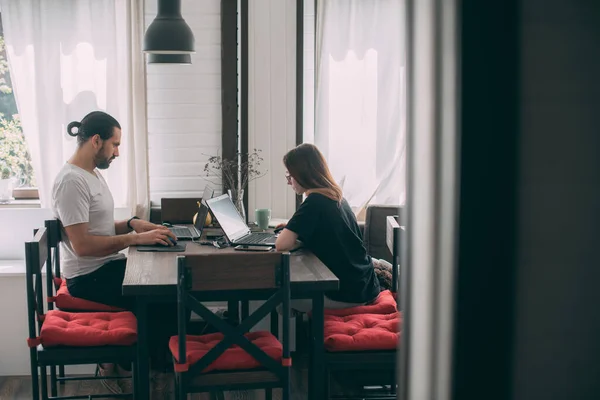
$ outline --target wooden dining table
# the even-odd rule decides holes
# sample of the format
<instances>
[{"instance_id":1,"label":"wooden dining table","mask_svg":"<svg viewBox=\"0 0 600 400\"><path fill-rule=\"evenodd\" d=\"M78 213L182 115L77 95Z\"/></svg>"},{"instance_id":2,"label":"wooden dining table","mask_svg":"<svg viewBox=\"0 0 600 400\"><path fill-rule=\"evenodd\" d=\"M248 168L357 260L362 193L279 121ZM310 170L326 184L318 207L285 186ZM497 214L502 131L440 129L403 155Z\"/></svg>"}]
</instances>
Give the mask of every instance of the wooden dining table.
<instances>
[{"instance_id":1,"label":"wooden dining table","mask_svg":"<svg viewBox=\"0 0 600 400\"><path fill-rule=\"evenodd\" d=\"M150 373L148 339L148 321L152 304L176 301L177 270L176 257L183 254L219 254L235 251L231 246L219 249L211 245L204 245L188 241L184 252L139 252L136 247L130 247L123 286L123 296L136 296L136 314L138 326L136 394L136 398L150 399ZM324 293L339 290L339 280L316 256L305 248L292 253L290 269L292 299L312 299L313 306L309 374L309 399L321 399L324 392L324 331Z\"/></svg>"}]
</instances>

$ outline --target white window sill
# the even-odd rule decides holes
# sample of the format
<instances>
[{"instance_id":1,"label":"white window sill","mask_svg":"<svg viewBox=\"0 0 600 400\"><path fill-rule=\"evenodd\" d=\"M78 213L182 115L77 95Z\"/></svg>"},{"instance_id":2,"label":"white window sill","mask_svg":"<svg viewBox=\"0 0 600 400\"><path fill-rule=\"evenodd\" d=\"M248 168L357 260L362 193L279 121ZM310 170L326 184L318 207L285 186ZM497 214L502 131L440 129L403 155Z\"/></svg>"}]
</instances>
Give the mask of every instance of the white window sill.
<instances>
[{"instance_id":1,"label":"white window sill","mask_svg":"<svg viewBox=\"0 0 600 400\"><path fill-rule=\"evenodd\" d=\"M7 277L18 277L25 276L26 270L25 260L0 260L0 279ZM42 269L42 276L45 276L45 265Z\"/></svg>"},{"instance_id":2,"label":"white window sill","mask_svg":"<svg viewBox=\"0 0 600 400\"><path fill-rule=\"evenodd\" d=\"M4 277L24 276L26 271L25 264L25 260L0 260L0 279Z\"/></svg>"},{"instance_id":3,"label":"white window sill","mask_svg":"<svg viewBox=\"0 0 600 400\"><path fill-rule=\"evenodd\" d=\"M5 202L0 202L0 209L5 208L19 208L23 209L32 208L41 208L41 203L39 199L25 199L21 200L12 200L8 202L4 203Z\"/></svg>"}]
</instances>

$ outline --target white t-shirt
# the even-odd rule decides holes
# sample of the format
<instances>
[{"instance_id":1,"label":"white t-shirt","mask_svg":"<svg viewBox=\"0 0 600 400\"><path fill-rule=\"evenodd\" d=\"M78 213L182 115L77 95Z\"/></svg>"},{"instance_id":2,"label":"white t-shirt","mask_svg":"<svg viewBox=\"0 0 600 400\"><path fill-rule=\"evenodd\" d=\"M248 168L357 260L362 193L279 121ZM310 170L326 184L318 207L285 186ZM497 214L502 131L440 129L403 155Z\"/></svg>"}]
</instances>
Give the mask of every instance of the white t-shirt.
<instances>
[{"instance_id":1,"label":"white t-shirt","mask_svg":"<svg viewBox=\"0 0 600 400\"><path fill-rule=\"evenodd\" d=\"M72 164L66 163L59 173L55 180L52 191L52 210L55 217L59 219L64 227L82 223L88 223L88 233L95 236L115 236L114 205L113 198L107 184L100 173L95 170L93 174ZM61 246L61 267L64 277L68 279L91 273L110 261L125 258L125 254L117 253L102 257L79 257L74 251L67 235L63 231Z\"/></svg>"}]
</instances>

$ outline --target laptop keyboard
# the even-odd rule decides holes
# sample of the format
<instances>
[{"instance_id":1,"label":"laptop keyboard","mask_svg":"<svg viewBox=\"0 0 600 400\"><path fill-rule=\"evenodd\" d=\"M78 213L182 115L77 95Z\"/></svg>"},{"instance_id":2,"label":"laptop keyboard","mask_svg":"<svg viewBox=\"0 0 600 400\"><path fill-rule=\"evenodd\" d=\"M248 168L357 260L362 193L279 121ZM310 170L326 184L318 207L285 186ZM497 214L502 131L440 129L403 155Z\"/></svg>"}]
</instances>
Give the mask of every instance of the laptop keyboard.
<instances>
[{"instance_id":1,"label":"laptop keyboard","mask_svg":"<svg viewBox=\"0 0 600 400\"><path fill-rule=\"evenodd\" d=\"M251 235L237 241L236 240L236 244L260 244L268 242L274 242L276 238L273 234L269 233L252 233Z\"/></svg>"},{"instance_id":2,"label":"laptop keyboard","mask_svg":"<svg viewBox=\"0 0 600 400\"><path fill-rule=\"evenodd\" d=\"M191 231L189 228L185 227L174 227L170 229L176 237L189 237L193 236Z\"/></svg>"}]
</instances>

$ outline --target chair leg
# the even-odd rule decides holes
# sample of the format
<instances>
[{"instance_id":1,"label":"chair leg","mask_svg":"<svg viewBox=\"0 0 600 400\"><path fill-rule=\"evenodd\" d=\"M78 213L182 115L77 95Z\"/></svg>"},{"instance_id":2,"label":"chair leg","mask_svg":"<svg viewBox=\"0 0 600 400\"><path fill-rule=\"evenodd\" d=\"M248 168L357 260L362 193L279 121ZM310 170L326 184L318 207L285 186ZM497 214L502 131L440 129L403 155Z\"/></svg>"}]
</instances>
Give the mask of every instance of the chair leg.
<instances>
[{"instance_id":1,"label":"chair leg","mask_svg":"<svg viewBox=\"0 0 600 400\"><path fill-rule=\"evenodd\" d=\"M324 380L323 385L324 383L324 400L329 400L331 395L330 394L330 369L326 367L325 369Z\"/></svg>"},{"instance_id":2,"label":"chair leg","mask_svg":"<svg viewBox=\"0 0 600 400\"><path fill-rule=\"evenodd\" d=\"M139 392L137 388L139 383L137 372L137 365L134 361L131 364L131 369L132 389L132 399L137 400L138 396L139 396Z\"/></svg>"},{"instance_id":3,"label":"chair leg","mask_svg":"<svg viewBox=\"0 0 600 400\"><path fill-rule=\"evenodd\" d=\"M295 319L295 325L296 351L297 353L304 352L307 347L306 343L306 339L303 321L303 313L297 313Z\"/></svg>"},{"instance_id":4,"label":"chair leg","mask_svg":"<svg viewBox=\"0 0 600 400\"><path fill-rule=\"evenodd\" d=\"M36 362L32 357L31 362L31 368L32 390L32 399L35 400L39 400L40 387L39 382L38 368L36 364Z\"/></svg>"},{"instance_id":5,"label":"chair leg","mask_svg":"<svg viewBox=\"0 0 600 400\"><path fill-rule=\"evenodd\" d=\"M268 388L266 389L265 390L265 400L272 400L272 389ZM285 400L285 397L284 398Z\"/></svg>"},{"instance_id":6,"label":"chair leg","mask_svg":"<svg viewBox=\"0 0 600 400\"><path fill-rule=\"evenodd\" d=\"M64 378L65 376L65 369L64 365L59 365L59 372L58 376L61 378ZM65 385L65 381L60 381L60 385Z\"/></svg>"},{"instance_id":7,"label":"chair leg","mask_svg":"<svg viewBox=\"0 0 600 400\"><path fill-rule=\"evenodd\" d=\"M288 370L287 374L282 390L282 400L290 400L291 398L291 370L290 372L288 367Z\"/></svg>"},{"instance_id":8,"label":"chair leg","mask_svg":"<svg viewBox=\"0 0 600 400\"><path fill-rule=\"evenodd\" d=\"M179 400L179 387L178 383L177 374L174 374L174 396L175 400Z\"/></svg>"},{"instance_id":9,"label":"chair leg","mask_svg":"<svg viewBox=\"0 0 600 400\"><path fill-rule=\"evenodd\" d=\"M51 396L53 397L57 397L57 383L56 366L50 366L50 378Z\"/></svg>"},{"instance_id":10,"label":"chair leg","mask_svg":"<svg viewBox=\"0 0 600 400\"><path fill-rule=\"evenodd\" d=\"M47 374L47 369L44 365L43 367L40 367L41 391L41 396L42 400L48 400L48 395Z\"/></svg>"},{"instance_id":11,"label":"chair leg","mask_svg":"<svg viewBox=\"0 0 600 400\"><path fill-rule=\"evenodd\" d=\"M183 375L182 377L181 373L178 377L177 382L176 382L178 386L178 400L184 400L187 398L187 394L185 390Z\"/></svg>"}]
</instances>

